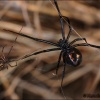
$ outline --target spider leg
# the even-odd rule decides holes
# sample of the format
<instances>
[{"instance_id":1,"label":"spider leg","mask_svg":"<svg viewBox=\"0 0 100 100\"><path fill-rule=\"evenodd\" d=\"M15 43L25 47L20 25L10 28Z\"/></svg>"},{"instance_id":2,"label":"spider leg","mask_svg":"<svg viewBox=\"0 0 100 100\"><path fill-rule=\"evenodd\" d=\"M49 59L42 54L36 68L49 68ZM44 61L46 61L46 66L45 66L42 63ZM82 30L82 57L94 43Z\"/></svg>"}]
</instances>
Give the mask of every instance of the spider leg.
<instances>
[{"instance_id":1,"label":"spider leg","mask_svg":"<svg viewBox=\"0 0 100 100\"><path fill-rule=\"evenodd\" d=\"M26 58L30 56L40 54L41 53L53 51L60 50L60 48L52 48L54 49L50 49L44 50L30 54L23 57L22 59Z\"/></svg>"},{"instance_id":2,"label":"spider leg","mask_svg":"<svg viewBox=\"0 0 100 100\"><path fill-rule=\"evenodd\" d=\"M64 64L62 74L61 84L61 88L62 90L63 81L65 74L65 65L67 64Z\"/></svg>"},{"instance_id":3,"label":"spider leg","mask_svg":"<svg viewBox=\"0 0 100 100\"><path fill-rule=\"evenodd\" d=\"M63 17L65 21L67 21L69 27L69 31L66 39L68 41L70 37L72 29L69 18L65 16L61 16Z\"/></svg>"},{"instance_id":4,"label":"spider leg","mask_svg":"<svg viewBox=\"0 0 100 100\"><path fill-rule=\"evenodd\" d=\"M61 50L59 57L56 69L56 76L59 68L59 66L61 60L62 52Z\"/></svg>"},{"instance_id":5,"label":"spider leg","mask_svg":"<svg viewBox=\"0 0 100 100\"><path fill-rule=\"evenodd\" d=\"M70 23L70 21L68 17L64 16L61 17L63 17L65 21L67 21L69 28L71 28Z\"/></svg>"},{"instance_id":6,"label":"spider leg","mask_svg":"<svg viewBox=\"0 0 100 100\"><path fill-rule=\"evenodd\" d=\"M71 43L70 41L70 45L71 45L77 41L84 40L88 45L86 38L78 38L74 39Z\"/></svg>"},{"instance_id":7,"label":"spider leg","mask_svg":"<svg viewBox=\"0 0 100 100\"><path fill-rule=\"evenodd\" d=\"M67 64L64 64L62 73L61 86L61 91L65 99L66 99L66 98L63 91L63 81L65 74L65 65Z\"/></svg>"},{"instance_id":8,"label":"spider leg","mask_svg":"<svg viewBox=\"0 0 100 100\"><path fill-rule=\"evenodd\" d=\"M96 48L99 48L100 50L100 46L95 45L87 43L80 43L82 44L77 44L73 45L73 47L82 46L88 46Z\"/></svg>"},{"instance_id":9,"label":"spider leg","mask_svg":"<svg viewBox=\"0 0 100 100\"><path fill-rule=\"evenodd\" d=\"M17 35L9 51L7 55L7 58L11 52L16 41L18 37L18 35ZM20 33L23 27L23 25L19 32Z\"/></svg>"},{"instance_id":10,"label":"spider leg","mask_svg":"<svg viewBox=\"0 0 100 100\"><path fill-rule=\"evenodd\" d=\"M63 40L65 40L65 37L64 26L63 18L59 9L58 4L56 0L54 0L55 5L57 9L60 19L61 27Z\"/></svg>"},{"instance_id":11,"label":"spider leg","mask_svg":"<svg viewBox=\"0 0 100 100\"><path fill-rule=\"evenodd\" d=\"M12 66L11 64L7 64L11 67L13 67L17 66L17 62L16 61L16 65Z\"/></svg>"},{"instance_id":12,"label":"spider leg","mask_svg":"<svg viewBox=\"0 0 100 100\"><path fill-rule=\"evenodd\" d=\"M5 58L4 53L3 53L5 46L3 46L2 50L2 54L1 58L4 62Z\"/></svg>"},{"instance_id":13,"label":"spider leg","mask_svg":"<svg viewBox=\"0 0 100 100\"><path fill-rule=\"evenodd\" d=\"M11 62L21 60L31 56L35 55L46 52L54 51L61 50L60 48L52 48L54 49L49 49L36 52L34 52L28 55L26 55L20 58L13 60L8 61Z\"/></svg>"},{"instance_id":14,"label":"spider leg","mask_svg":"<svg viewBox=\"0 0 100 100\"><path fill-rule=\"evenodd\" d=\"M58 46L58 44L52 42L47 40L40 39L36 38L23 34L20 32L20 33L9 30L3 29L3 30L14 33L19 34L21 36L23 36L30 39L40 42L46 43L51 45Z\"/></svg>"},{"instance_id":15,"label":"spider leg","mask_svg":"<svg viewBox=\"0 0 100 100\"><path fill-rule=\"evenodd\" d=\"M11 67L16 67L14 66L13 66L9 64L7 64Z\"/></svg>"}]
</instances>

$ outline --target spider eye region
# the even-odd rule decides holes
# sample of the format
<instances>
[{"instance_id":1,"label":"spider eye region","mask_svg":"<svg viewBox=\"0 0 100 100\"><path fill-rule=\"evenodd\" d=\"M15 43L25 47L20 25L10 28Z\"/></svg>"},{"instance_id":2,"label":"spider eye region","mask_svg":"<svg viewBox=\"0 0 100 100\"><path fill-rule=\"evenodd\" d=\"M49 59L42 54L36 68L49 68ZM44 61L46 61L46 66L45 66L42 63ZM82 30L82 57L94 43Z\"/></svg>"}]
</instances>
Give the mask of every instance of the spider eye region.
<instances>
[{"instance_id":1,"label":"spider eye region","mask_svg":"<svg viewBox=\"0 0 100 100\"><path fill-rule=\"evenodd\" d=\"M80 65L80 64L82 60L82 56L81 52L77 49L75 48L71 48L73 49L69 50L69 52L64 52L63 55L63 60L65 64L68 64L72 66L76 66Z\"/></svg>"}]
</instances>

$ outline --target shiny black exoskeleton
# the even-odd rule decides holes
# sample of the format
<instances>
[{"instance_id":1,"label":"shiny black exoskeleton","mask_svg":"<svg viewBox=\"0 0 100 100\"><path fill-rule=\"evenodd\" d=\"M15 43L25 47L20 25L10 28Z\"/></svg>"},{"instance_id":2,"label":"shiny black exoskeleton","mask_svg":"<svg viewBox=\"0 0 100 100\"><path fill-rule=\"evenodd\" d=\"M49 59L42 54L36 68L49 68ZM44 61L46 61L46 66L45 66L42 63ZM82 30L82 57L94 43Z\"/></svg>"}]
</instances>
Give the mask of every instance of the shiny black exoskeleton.
<instances>
[{"instance_id":1,"label":"shiny black exoskeleton","mask_svg":"<svg viewBox=\"0 0 100 100\"><path fill-rule=\"evenodd\" d=\"M66 65L67 64L77 67L76 66L80 65L80 64L82 61L82 56L81 52L77 49L75 48L74 48L70 49L70 50L63 53L63 61Z\"/></svg>"},{"instance_id":2,"label":"shiny black exoskeleton","mask_svg":"<svg viewBox=\"0 0 100 100\"><path fill-rule=\"evenodd\" d=\"M82 59L82 55L80 51L74 47L70 45L72 44L68 43L68 41L60 39L58 43L59 46L63 52L62 56L63 54L63 61L65 65L67 64L73 66L77 66L81 63Z\"/></svg>"}]
</instances>

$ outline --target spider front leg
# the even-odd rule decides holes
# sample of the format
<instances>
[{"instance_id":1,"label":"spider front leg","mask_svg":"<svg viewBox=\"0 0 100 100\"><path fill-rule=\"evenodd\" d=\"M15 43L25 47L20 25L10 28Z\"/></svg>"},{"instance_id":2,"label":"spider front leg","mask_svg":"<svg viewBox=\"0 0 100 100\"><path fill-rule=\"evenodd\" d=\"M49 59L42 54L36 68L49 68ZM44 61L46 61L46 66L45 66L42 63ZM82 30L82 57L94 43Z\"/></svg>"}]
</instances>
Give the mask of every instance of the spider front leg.
<instances>
[{"instance_id":1,"label":"spider front leg","mask_svg":"<svg viewBox=\"0 0 100 100\"><path fill-rule=\"evenodd\" d=\"M15 33L21 36L23 36L32 40L33 40L44 43L52 45L57 46L57 44L47 40L40 39L36 38L23 34L20 32L20 33L9 30L5 29L2 30L10 32L13 33Z\"/></svg>"},{"instance_id":2,"label":"spider front leg","mask_svg":"<svg viewBox=\"0 0 100 100\"><path fill-rule=\"evenodd\" d=\"M84 41L88 44L86 38L78 38L74 39L71 43L70 41L70 45L71 45L77 41L85 40Z\"/></svg>"},{"instance_id":3,"label":"spider front leg","mask_svg":"<svg viewBox=\"0 0 100 100\"><path fill-rule=\"evenodd\" d=\"M100 49L100 46L95 45L87 43L80 43L82 44L77 44L73 45L73 47L82 46L88 46Z\"/></svg>"},{"instance_id":4,"label":"spider front leg","mask_svg":"<svg viewBox=\"0 0 100 100\"><path fill-rule=\"evenodd\" d=\"M55 5L59 15L61 27L62 35L64 41L65 39L64 25L63 18L59 9L58 4L56 0L54 0Z\"/></svg>"},{"instance_id":5,"label":"spider front leg","mask_svg":"<svg viewBox=\"0 0 100 100\"><path fill-rule=\"evenodd\" d=\"M66 39L68 41L70 37L72 29L69 18L65 16L62 16L65 21L67 21L69 27L69 31Z\"/></svg>"}]
</instances>

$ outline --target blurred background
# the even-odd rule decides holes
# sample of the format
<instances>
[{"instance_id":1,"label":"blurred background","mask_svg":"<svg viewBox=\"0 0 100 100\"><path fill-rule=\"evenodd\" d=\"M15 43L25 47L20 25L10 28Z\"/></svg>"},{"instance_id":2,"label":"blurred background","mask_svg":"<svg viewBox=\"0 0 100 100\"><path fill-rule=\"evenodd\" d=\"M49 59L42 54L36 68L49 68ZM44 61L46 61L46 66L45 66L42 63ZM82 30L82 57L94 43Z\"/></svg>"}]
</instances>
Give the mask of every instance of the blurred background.
<instances>
[{"instance_id":1,"label":"blurred background","mask_svg":"<svg viewBox=\"0 0 100 100\"><path fill-rule=\"evenodd\" d=\"M66 68L66 72L65 77L63 83L63 89L64 95L61 90L61 83L63 63L62 60L60 66L57 77L55 74L55 72L59 55L59 51L44 53L30 57L26 58L26 59L15 62L9 63L9 60L17 59L27 54L31 54L32 52L36 52L44 49L53 48L54 46L42 43L20 36L16 35L14 32L20 32L29 36L47 40L54 42L58 42L61 38L61 28L57 11L54 7L53 1L45 0L30 0L26 1L22 0L5 0L0 2L0 58L0 67L4 69L0 71L0 100L5 100L12 99L10 100L19 99L41 99L45 100L50 99L64 99L64 96L68 99L87 99L82 96L85 94L100 94L100 55L100 49L93 48L89 47L77 47L81 52L83 56L82 62L79 67L74 67L67 65ZM71 22L71 24L81 37L87 38L88 43L94 44L96 45L100 45L100 0L79 0L75 1L73 0L69 1L65 0L57 0L60 9L63 16L68 16ZM73 31L71 35L70 42L74 39L80 37ZM68 30L68 26L65 22L65 32L67 37ZM5 29L13 31L13 32L9 32L2 30ZM15 41L16 36L17 40ZM17 67L16 65L17 62Z\"/></svg>"}]
</instances>

